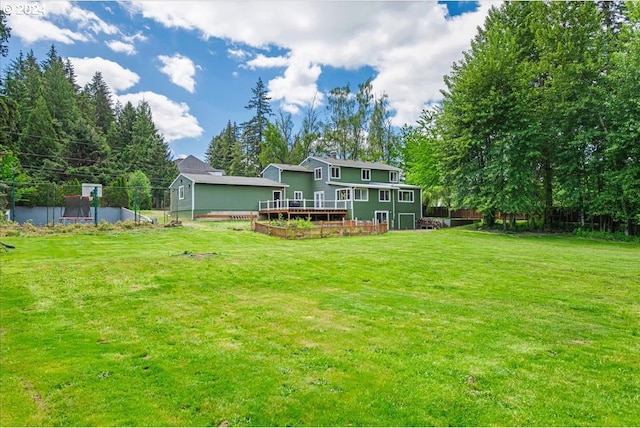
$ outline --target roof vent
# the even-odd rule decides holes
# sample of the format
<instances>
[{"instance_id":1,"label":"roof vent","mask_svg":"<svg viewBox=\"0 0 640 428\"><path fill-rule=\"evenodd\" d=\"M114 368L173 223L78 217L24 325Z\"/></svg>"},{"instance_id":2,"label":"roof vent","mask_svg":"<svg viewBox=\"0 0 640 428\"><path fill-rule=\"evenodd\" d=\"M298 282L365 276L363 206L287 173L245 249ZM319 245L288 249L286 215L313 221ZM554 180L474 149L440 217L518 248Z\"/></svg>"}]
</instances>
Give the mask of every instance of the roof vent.
<instances>
[{"instance_id":1,"label":"roof vent","mask_svg":"<svg viewBox=\"0 0 640 428\"><path fill-rule=\"evenodd\" d=\"M331 151L330 154L330 158L333 159L337 159L337 151Z\"/></svg>"}]
</instances>

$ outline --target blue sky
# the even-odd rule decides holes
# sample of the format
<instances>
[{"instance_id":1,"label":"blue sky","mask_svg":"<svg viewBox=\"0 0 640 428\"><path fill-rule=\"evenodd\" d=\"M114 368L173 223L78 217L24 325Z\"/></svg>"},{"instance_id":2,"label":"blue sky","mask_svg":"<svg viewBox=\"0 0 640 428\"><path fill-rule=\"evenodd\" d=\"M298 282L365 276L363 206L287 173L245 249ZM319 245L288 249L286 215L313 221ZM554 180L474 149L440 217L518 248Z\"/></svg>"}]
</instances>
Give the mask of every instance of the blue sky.
<instances>
[{"instance_id":1,"label":"blue sky","mask_svg":"<svg viewBox=\"0 0 640 428\"><path fill-rule=\"evenodd\" d=\"M313 104L322 115L324 95L333 88L350 84L352 88L372 77L374 92L388 94L394 124L414 123L423 108L438 101L443 84L442 77L449 72L452 63L459 60L486 17L491 2L382 1L295 1L283 0L201 1L153 0L118 2L112 1L48 1L39 3L8 0L0 0L2 9L11 13L7 21L12 30L8 58L0 58L1 72L19 52L33 50L38 59L43 60L52 43L62 57L72 59L80 85L89 81L95 71L100 71L112 90L113 100L137 102L143 98L151 105L154 120L175 156L191 154L203 158L211 138L222 130L228 121L240 123L252 117L245 108L258 77L264 81L272 98L272 107L293 114L294 122L299 123L302 113Z\"/></svg>"}]
</instances>

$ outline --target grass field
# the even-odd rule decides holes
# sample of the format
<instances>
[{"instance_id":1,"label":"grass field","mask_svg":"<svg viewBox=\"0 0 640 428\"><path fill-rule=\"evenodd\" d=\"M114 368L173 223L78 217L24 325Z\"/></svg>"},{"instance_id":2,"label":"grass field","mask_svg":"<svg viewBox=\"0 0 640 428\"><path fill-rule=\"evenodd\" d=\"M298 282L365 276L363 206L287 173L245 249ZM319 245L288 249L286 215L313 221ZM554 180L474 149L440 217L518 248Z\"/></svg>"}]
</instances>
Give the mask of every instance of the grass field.
<instances>
[{"instance_id":1,"label":"grass field","mask_svg":"<svg viewBox=\"0 0 640 428\"><path fill-rule=\"evenodd\" d=\"M562 236L502 235L462 229L431 232L394 232L379 236L286 241L251 233L245 223L203 223L184 227L29 237L17 236L1 238L17 248L0 255L0 425L156 425L253 425L366 425L371 426L460 425L615 426L640 424L640 244L603 242Z\"/></svg>"}]
</instances>

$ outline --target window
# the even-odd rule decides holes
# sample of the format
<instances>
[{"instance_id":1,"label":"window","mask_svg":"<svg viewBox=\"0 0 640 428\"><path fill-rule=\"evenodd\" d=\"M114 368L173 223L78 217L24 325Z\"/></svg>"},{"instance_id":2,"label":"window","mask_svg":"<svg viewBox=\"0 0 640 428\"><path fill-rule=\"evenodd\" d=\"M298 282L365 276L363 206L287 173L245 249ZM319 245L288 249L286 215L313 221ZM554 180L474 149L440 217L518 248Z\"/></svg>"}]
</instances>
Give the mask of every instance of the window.
<instances>
[{"instance_id":1,"label":"window","mask_svg":"<svg viewBox=\"0 0 640 428\"><path fill-rule=\"evenodd\" d=\"M390 171L389 174L389 181L392 182L398 182L398 171Z\"/></svg>"},{"instance_id":2,"label":"window","mask_svg":"<svg viewBox=\"0 0 640 428\"><path fill-rule=\"evenodd\" d=\"M294 191L294 200L299 201L303 199L303 192L301 191Z\"/></svg>"},{"instance_id":3,"label":"window","mask_svg":"<svg viewBox=\"0 0 640 428\"><path fill-rule=\"evenodd\" d=\"M368 189L360 188L355 188L353 192L355 202L356 201L368 201Z\"/></svg>"},{"instance_id":4,"label":"window","mask_svg":"<svg viewBox=\"0 0 640 428\"><path fill-rule=\"evenodd\" d=\"M391 199L390 194L390 190L381 190L383 189L379 190L379 201L382 202L390 202Z\"/></svg>"},{"instance_id":5,"label":"window","mask_svg":"<svg viewBox=\"0 0 640 428\"><path fill-rule=\"evenodd\" d=\"M350 200L351 198L351 189L337 189L336 192L336 200L340 201L343 200Z\"/></svg>"},{"instance_id":6,"label":"window","mask_svg":"<svg viewBox=\"0 0 640 428\"><path fill-rule=\"evenodd\" d=\"M369 169L362 169L361 172L361 177L362 181L370 181L371 179L371 170Z\"/></svg>"},{"instance_id":7,"label":"window","mask_svg":"<svg viewBox=\"0 0 640 428\"><path fill-rule=\"evenodd\" d=\"M398 201L401 202L414 202L414 192L411 190L399 190L398 195Z\"/></svg>"},{"instance_id":8,"label":"window","mask_svg":"<svg viewBox=\"0 0 640 428\"><path fill-rule=\"evenodd\" d=\"M321 180L322 178L322 168L320 167L314 169L314 174L315 180Z\"/></svg>"},{"instance_id":9,"label":"window","mask_svg":"<svg viewBox=\"0 0 640 428\"><path fill-rule=\"evenodd\" d=\"M330 169L330 175L331 179L340 179L340 167L331 166Z\"/></svg>"},{"instance_id":10,"label":"window","mask_svg":"<svg viewBox=\"0 0 640 428\"><path fill-rule=\"evenodd\" d=\"M185 198L184 193L184 186L179 186L178 191L178 198L181 200Z\"/></svg>"}]
</instances>

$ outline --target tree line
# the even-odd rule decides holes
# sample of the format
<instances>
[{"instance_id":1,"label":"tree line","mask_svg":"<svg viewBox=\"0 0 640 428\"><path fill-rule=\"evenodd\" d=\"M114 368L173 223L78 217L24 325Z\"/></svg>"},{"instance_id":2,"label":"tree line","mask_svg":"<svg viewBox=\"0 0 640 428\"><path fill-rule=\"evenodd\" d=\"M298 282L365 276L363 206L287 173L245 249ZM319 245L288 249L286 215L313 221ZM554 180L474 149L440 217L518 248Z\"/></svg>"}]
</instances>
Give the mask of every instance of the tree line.
<instances>
[{"instance_id":1,"label":"tree line","mask_svg":"<svg viewBox=\"0 0 640 428\"><path fill-rule=\"evenodd\" d=\"M478 208L490 226L499 212L505 228L515 226L516 215L525 215L534 227L536 222L547 228L553 227L558 212L573 213L582 227L598 226L610 231L617 227L627 233L640 222L640 70L640 3L603 2L508 2L492 9L461 61L455 62L445 80L442 105L424 112L417 124L403 129L404 153L403 161L410 182L424 186L426 199L443 203L453 208Z\"/></svg>"},{"instance_id":2,"label":"tree line","mask_svg":"<svg viewBox=\"0 0 640 428\"><path fill-rule=\"evenodd\" d=\"M206 161L214 167L225 170L228 175L255 176L270 163L298 164L310 155L325 155L335 151L340 158L386 162L395 165L400 161L400 135L391 124L391 115L386 94L379 96L373 94L371 79L358 85L358 91L353 91L349 84L329 91L323 111L319 110L315 101L303 113L299 130L295 133L292 115L280 109L274 112L269 102L270 98L262 80L258 80L252 91L252 96L245 108L253 112L251 119L239 124L230 120L220 133L212 137L206 152Z\"/></svg>"},{"instance_id":3,"label":"tree line","mask_svg":"<svg viewBox=\"0 0 640 428\"><path fill-rule=\"evenodd\" d=\"M143 101L137 105L114 103L111 93L100 72L96 72L89 83L81 87L77 83L73 66L69 60L62 59L53 44L42 62L31 51L25 54L21 52L9 62L0 80L0 178L5 184L0 190L0 200L8 201L6 183L20 183L17 196L21 204L30 205L43 204L46 197L41 190L48 187L34 185L48 183L57 185L86 182L99 183L122 189L124 196L130 178L139 183L141 173L153 189L153 197L157 206L164 197L163 191L176 176L177 171L166 143L154 123L149 105ZM4 58L8 55L7 44L10 34L4 15L0 15L0 52Z\"/></svg>"}]
</instances>

